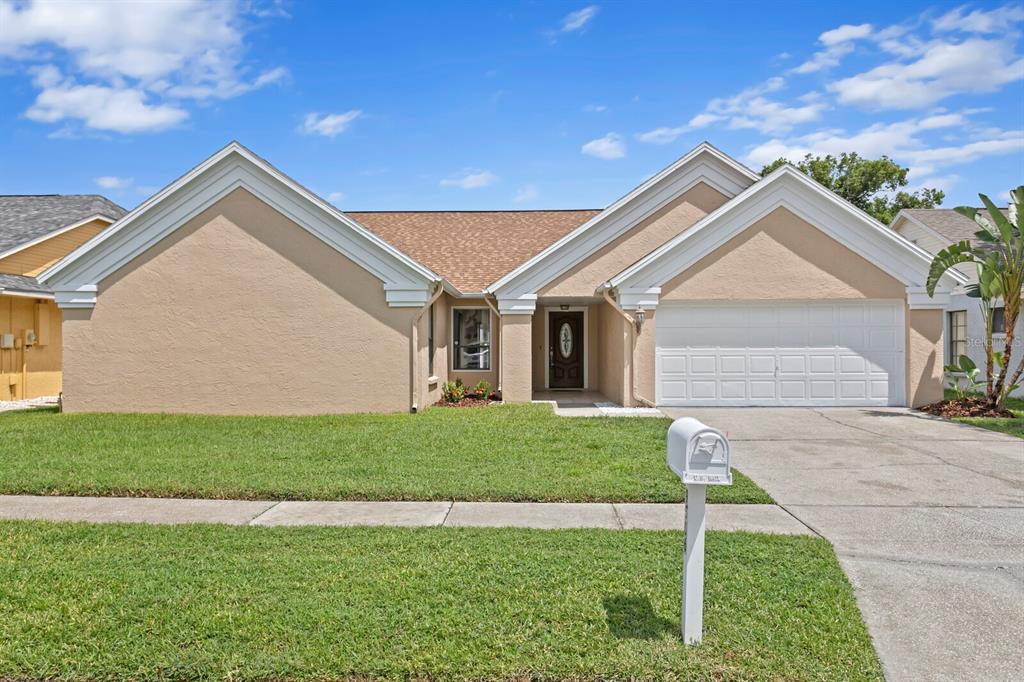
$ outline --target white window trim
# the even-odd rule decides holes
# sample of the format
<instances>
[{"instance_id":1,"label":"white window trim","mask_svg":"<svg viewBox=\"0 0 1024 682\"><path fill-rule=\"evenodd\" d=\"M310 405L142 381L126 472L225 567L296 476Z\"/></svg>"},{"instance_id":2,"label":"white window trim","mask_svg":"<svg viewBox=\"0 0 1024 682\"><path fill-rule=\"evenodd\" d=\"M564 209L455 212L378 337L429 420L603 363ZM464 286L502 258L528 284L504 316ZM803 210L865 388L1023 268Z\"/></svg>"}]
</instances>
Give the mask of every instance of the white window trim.
<instances>
[{"instance_id":1,"label":"white window trim","mask_svg":"<svg viewBox=\"0 0 1024 682\"><path fill-rule=\"evenodd\" d=\"M485 303L483 306L471 305L451 306L450 340L451 352L451 371L459 373L469 373L486 374L494 372L494 326L493 311ZM489 360L490 366L488 369L459 369L455 367L457 357L457 353L455 347L455 338L458 333L455 324L455 314L457 310L485 310L488 314L488 320L490 336Z\"/></svg>"},{"instance_id":2,"label":"white window trim","mask_svg":"<svg viewBox=\"0 0 1024 682\"><path fill-rule=\"evenodd\" d=\"M576 390L586 390L590 389L589 375L589 306L571 306L564 310L560 305L544 306L544 308L544 381L545 389L550 389L550 369L549 360L551 351L550 342L550 312L583 312L583 353L582 362L584 370L584 379L582 388L552 389L569 391Z\"/></svg>"}]
</instances>

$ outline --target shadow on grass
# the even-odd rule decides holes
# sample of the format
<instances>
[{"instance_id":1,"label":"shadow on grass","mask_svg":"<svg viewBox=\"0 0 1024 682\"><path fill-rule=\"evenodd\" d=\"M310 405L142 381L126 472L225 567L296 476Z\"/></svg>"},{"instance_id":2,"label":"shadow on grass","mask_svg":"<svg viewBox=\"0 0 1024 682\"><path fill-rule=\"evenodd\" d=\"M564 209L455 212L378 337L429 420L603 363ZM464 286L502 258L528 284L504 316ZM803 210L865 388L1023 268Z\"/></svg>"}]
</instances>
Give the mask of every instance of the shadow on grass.
<instances>
[{"instance_id":1,"label":"shadow on grass","mask_svg":"<svg viewBox=\"0 0 1024 682\"><path fill-rule=\"evenodd\" d=\"M646 597L620 594L608 597L603 600L609 630L613 636L622 639L654 639L677 628L677 624L669 620L656 615L648 598Z\"/></svg>"}]
</instances>

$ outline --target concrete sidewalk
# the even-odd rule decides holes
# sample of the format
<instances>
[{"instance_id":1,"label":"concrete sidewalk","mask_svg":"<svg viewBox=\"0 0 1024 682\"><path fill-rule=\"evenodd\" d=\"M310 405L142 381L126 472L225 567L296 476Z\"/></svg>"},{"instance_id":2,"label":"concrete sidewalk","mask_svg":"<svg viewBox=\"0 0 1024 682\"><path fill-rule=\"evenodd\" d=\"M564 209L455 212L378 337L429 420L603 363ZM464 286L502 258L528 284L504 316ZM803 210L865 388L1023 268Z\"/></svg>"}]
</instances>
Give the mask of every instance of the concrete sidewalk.
<instances>
[{"instance_id":1,"label":"concrete sidewalk","mask_svg":"<svg viewBox=\"0 0 1024 682\"><path fill-rule=\"evenodd\" d=\"M271 526L378 526L515 527L545 529L589 528L661 530L683 530L684 504L533 503L456 502L258 501L152 498L80 497L0 495L0 519L168 524L201 523ZM814 534L806 527L777 505L708 504L707 511L708 530L743 531L783 534Z\"/></svg>"}]
</instances>

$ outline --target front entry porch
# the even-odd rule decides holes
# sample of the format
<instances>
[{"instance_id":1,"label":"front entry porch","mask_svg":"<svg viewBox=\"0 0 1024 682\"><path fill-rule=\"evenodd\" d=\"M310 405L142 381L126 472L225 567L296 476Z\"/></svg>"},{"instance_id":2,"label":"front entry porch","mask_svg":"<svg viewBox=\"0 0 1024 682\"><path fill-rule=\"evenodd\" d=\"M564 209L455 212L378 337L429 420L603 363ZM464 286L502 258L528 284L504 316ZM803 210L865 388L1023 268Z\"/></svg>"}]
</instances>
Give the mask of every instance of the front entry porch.
<instances>
[{"instance_id":1,"label":"front entry porch","mask_svg":"<svg viewBox=\"0 0 1024 682\"><path fill-rule=\"evenodd\" d=\"M552 390L537 390L533 392L532 402L551 404L556 415L570 417L647 416L660 417L664 416L660 410L653 408L623 407L620 403L612 400L599 391L585 390Z\"/></svg>"}]
</instances>

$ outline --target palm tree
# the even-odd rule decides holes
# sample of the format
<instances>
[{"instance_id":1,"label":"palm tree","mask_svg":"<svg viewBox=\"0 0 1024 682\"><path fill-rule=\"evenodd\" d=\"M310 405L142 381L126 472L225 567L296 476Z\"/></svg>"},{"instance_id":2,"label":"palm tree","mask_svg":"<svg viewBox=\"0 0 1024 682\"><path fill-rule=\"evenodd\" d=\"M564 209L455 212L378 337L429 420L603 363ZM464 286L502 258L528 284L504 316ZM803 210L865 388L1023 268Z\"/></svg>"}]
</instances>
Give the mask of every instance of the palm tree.
<instances>
[{"instance_id":1,"label":"palm tree","mask_svg":"<svg viewBox=\"0 0 1024 682\"><path fill-rule=\"evenodd\" d=\"M978 269L978 283L969 286L968 295L981 299L986 322L986 364L987 374L986 397L991 408L1001 408L1006 398L1016 387L1024 370L1024 357L1019 361L1015 371L1007 379L1011 366L1016 323L1021 310L1021 291L1024 284L1024 237L1022 237L1021 218L1024 213L1024 184L1011 191L1008 215L1004 215L985 194L978 194L988 212L988 218L978 209L970 207L956 207L957 212L973 220L981 229L975 233L976 243L965 240L954 244L938 253L933 259L927 281L927 292L931 297L941 276L951 268L961 263L975 263ZM1006 332L1004 350L996 353L993 348L992 321L993 301L1002 297ZM993 379L994 369L998 364L999 371Z\"/></svg>"}]
</instances>

